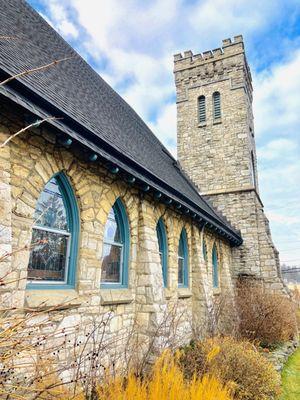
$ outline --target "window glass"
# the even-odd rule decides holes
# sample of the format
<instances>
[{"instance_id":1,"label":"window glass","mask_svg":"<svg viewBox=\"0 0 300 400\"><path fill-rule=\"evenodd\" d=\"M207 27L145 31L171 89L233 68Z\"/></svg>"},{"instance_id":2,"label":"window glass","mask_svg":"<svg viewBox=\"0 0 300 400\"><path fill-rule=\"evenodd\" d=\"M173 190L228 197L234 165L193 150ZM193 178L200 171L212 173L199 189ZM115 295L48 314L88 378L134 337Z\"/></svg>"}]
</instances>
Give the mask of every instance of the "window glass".
<instances>
[{"instance_id":1,"label":"window glass","mask_svg":"<svg viewBox=\"0 0 300 400\"><path fill-rule=\"evenodd\" d=\"M33 247L31 252L28 270L28 280L55 281L64 282L66 279L66 275L67 253L69 236L54 232L49 232L45 230L33 229L32 244Z\"/></svg>"},{"instance_id":2,"label":"window glass","mask_svg":"<svg viewBox=\"0 0 300 400\"><path fill-rule=\"evenodd\" d=\"M160 259L162 268L164 286L167 286L167 256L168 258L167 249L167 241L165 227L163 221L160 219L157 224L156 229L158 242Z\"/></svg>"},{"instance_id":3,"label":"window glass","mask_svg":"<svg viewBox=\"0 0 300 400\"><path fill-rule=\"evenodd\" d=\"M127 259L124 261L125 239L125 213L122 214L121 203L118 199L110 211L104 230L103 253L101 276L101 284L114 284L125 285L125 279L124 272L126 275L128 270L124 271L125 267L127 270Z\"/></svg>"},{"instance_id":4,"label":"window glass","mask_svg":"<svg viewBox=\"0 0 300 400\"><path fill-rule=\"evenodd\" d=\"M183 230L180 237L178 249L178 285L181 286L188 286L188 257L187 250L186 235L184 230Z\"/></svg>"},{"instance_id":5,"label":"window glass","mask_svg":"<svg viewBox=\"0 0 300 400\"><path fill-rule=\"evenodd\" d=\"M120 246L104 243L103 253L102 274L102 282L117 283L121 283L121 274L122 250L122 246Z\"/></svg>"},{"instance_id":6,"label":"window glass","mask_svg":"<svg viewBox=\"0 0 300 400\"><path fill-rule=\"evenodd\" d=\"M105 226L105 231L104 236L106 241L117 242L117 243L121 242L120 230L119 225L117 222L116 216L114 211L113 208L112 208L109 214L106 225Z\"/></svg>"},{"instance_id":7,"label":"window glass","mask_svg":"<svg viewBox=\"0 0 300 400\"><path fill-rule=\"evenodd\" d=\"M46 185L38 200L35 211L34 216L34 224L40 226L62 230L68 230L67 215L62 195L57 180L53 177Z\"/></svg>"}]
</instances>

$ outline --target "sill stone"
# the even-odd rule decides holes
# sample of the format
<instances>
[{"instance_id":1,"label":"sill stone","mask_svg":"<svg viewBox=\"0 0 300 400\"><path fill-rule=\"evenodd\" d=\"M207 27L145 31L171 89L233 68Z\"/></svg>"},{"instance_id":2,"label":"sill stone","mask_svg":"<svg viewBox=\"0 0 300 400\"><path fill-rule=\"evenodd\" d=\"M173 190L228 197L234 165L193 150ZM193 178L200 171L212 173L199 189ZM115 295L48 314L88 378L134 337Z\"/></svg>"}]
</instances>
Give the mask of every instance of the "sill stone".
<instances>
[{"instance_id":1,"label":"sill stone","mask_svg":"<svg viewBox=\"0 0 300 400\"><path fill-rule=\"evenodd\" d=\"M100 289L101 291L101 295L100 293L101 300L100 304L103 305L112 305L125 304L129 304L133 302L134 300L133 295L130 289L126 288L125 289L121 289L115 288L117 289Z\"/></svg>"},{"instance_id":2,"label":"sill stone","mask_svg":"<svg viewBox=\"0 0 300 400\"><path fill-rule=\"evenodd\" d=\"M188 298L192 297L192 293L190 289L191 288L179 288L178 291L178 298Z\"/></svg>"},{"instance_id":3,"label":"sill stone","mask_svg":"<svg viewBox=\"0 0 300 400\"><path fill-rule=\"evenodd\" d=\"M25 308L33 309L54 310L62 310L71 308L75 308L83 305L86 300L83 296L79 296L78 292L73 289L69 289L65 291L61 291L42 289L34 289L32 290L26 290L25 297Z\"/></svg>"}]
</instances>

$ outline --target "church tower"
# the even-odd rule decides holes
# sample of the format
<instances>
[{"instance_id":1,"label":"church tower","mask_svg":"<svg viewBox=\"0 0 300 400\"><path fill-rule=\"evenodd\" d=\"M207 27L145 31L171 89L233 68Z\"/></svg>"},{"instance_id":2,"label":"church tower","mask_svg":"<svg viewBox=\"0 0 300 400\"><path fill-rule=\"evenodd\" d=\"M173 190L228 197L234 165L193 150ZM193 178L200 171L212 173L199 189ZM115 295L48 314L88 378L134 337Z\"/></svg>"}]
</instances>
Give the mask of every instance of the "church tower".
<instances>
[{"instance_id":1,"label":"church tower","mask_svg":"<svg viewBox=\"0 0 300 400\"><path fill-rule=\"evenodd\" d=\"M177 99L177 137L179 162L203 195L242 233L243 245L233 251L235 275L247 275L262 279L276 290L283 287L281 277L278 253L272 241L268 221L264 213L263 205L259 196L252 104L252 80L244 49L243 37L240 35L230 39L223 40L222 47L196 55L189 51L174 56L174 69Z\"/></svg>"}]
</instances>

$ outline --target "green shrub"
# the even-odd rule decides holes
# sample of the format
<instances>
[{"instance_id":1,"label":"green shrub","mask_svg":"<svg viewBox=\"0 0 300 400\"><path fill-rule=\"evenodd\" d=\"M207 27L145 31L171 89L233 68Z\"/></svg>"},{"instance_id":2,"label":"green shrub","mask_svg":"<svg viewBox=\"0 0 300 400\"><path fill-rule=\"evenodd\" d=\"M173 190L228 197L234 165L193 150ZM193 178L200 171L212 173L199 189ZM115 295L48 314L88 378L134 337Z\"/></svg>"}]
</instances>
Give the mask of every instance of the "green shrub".
<instances>
[{"instance_id":1,"label":"green shrub","mask_svg":"<svg viewBox=\"0 0 300 400\"><path fill-rule=\"evenodd\" d=\"M235 392L235 399L242 400L267 400L276 398L280 391L280 377L273 367L258 351L251 343L245 340L239 341L229 337L224 338L218 338L208 339L202 342L194 343L184 348L181 356L180 363L186 377L191 378L195 373L198 377L207 374L213 374L226 384L232 384Z\"/></svg>"}]
</instances>

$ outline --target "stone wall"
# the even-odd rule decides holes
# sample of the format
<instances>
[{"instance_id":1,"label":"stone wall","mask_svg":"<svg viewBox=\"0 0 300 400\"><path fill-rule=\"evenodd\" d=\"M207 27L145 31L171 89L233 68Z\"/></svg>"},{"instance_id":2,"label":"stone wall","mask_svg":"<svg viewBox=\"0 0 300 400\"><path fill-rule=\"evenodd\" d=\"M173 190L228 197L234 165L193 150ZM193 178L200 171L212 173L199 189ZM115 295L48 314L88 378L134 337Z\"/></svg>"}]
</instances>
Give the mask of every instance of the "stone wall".
<instances>
[{"instance_id":1,"label":"stone wall","mask_svg":"<svg viewBox=\"0 0 300 400\"><path fill-rule=\"evenodd\" d=\"M194 331L205 333L209 306L222 292L233 298L232 268L232 249L227 242L170 207L158 202L135 186L124 182L121 176L109 172L101 162L87 162L81 149L75 145L70 150L58 144L55 133L42 125L13 139L4 149L0 149L0 184L3 189L0 193L1 222L5 229L1 231L0 254L11 253L0 264L1 273L10 272L5 278L6 284L0 287L0 297L3 305L21 310L25 308L32 311L43 308L51 321L49 329L55 332L74 327L77 341L81 343L95 324L100 324L104 317L110 320L105 337L110 341L110 352L123 356L128 352L128 333L135 329L142 349L146 352L153 336L157 336L153 348L158 350L171 341L176 344L189 341ZM76 287L68 290L51 289L37 290L26 288L27 267L29 259L34 210L38 198L45 185L54 174L63 170L71 183L80 209L80 235ZM124 289L101 289L100 285L103 233L108 214L115 201L120 197L126 209L130 228L129 285ZM189 288L178 288L177 254L180 234L184 226L187 231L189 259ZM21 111L2 102L1 109L1 142L25 125ZM156 232L156 223L161 216L167 229L168 250L168 285L164 289ZM220 272L220 288L214 291L212 287L212 249L215 242L217 246ZM67 346L59 355L59 360L71 357L71 350ZM202 241L204 237L207 244L208 261L203 260ZM160 330L168 325L168 329Z\"/></svg>"},{"instance_id":2,"label":"stone wall","mask_svg":"<svg viewBox=\"0 0 300 400\"><path fill-rule=\"evenodd\" d=\"M243 238L243 245L233 251L234 275L249 274L261 278L275 290L285 290L281 279L278 253L272 241L268 220L264 214L263 205L259 197L255 141L252 108L252 93L251 74L246 60L243 40L241 36L236 36L233 41L225 39L221 48L195 55L189 51L174 56L174 70L177 95L177 123L178 157L182 166L204 196L240 231ZM200 123L198 113L198 96L206 96L206 121ZM213 92L219 92L221 100L221 118L215 119L213 113Z\"/></svg>"}]
</instances>

